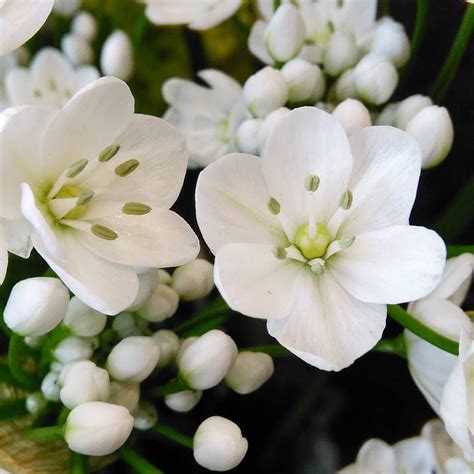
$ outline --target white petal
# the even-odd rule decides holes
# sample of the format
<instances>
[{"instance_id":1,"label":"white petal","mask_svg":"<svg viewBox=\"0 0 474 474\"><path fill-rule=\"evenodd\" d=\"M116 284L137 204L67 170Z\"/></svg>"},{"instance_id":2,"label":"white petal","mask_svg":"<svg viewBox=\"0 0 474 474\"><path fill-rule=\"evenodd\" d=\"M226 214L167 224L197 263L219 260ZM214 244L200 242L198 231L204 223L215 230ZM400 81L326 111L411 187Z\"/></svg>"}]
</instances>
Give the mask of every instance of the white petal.
<instances>
[{"instance_id":1,"label":"white petal","mask_svg":"<svg viewBox=\"0 0 474 474\"><path fill-rule=\"evenodd\" d=\"M227 244L219 250L216 256L214 272L216 284L221 294L232 309L251 317L271 319L284 317L290 314L296 300L298 286L301 282L303 268L301 263L290 259L279 260L273 254L273 248L268 245L241 243Z\"/></svg>"},{"instance_id":2,"label":"white petal","mask_svg":"<svg viewBox=\"0 0 474 474\"><path fill-rule=\"evenodd\" d=\"M265 43L264 38L267 25L264 21L257 20L252 27L249 35L248 42L248 47L251 52L258 58L263 62L269 65L274 65L274 60L267 51L265 47Z\"/></svg>"},{"instance_id":3,"label":"white petal","mask_svg":"<svg viewBox=\"0 0 474 474\"><path fill-rule=\"evenodd\" d=\"M56 84L56 86L68 86L72 78L74 71L72 64L68 61L66 57L57 50L53 48L43 48L34 58L31 64L30 68L32 75L33 83L42 90L48 90L51 86L50 81L53 80Z\"/></svg>"},{"instance_id":4,"label":"white petal","mask_svg":"<svg viewBox=\"0 0 474 474\"><path fill-rule=\"evenodd\" d=\"M333 12L332 19L336 27L346 29L353 32L357 37L362 36L369 31L374 26L377 10L377 0L360 0L356 1L347 1L343 2L342 7L339 7Z\"/></svg>"},{"instance_id":5,"label":"white petal","mask_svg":"<svg viewBox=\"0 0 474 474\"><path fill-rule=\"evenodd\" d=\"M75 75L76 86L77 90L78 90L92 82L96 80L100 77L99 71L95 67L91 66L82 66L77 69Z\"/></svg>"},{"instance_id":6,"label":"white petal","mask_svg":"<svg viewBox=\"0 0 474 474\"><path fill-rule=\"evenodd\" d=\"M324 370L340 370L352 364L356 359L370 350L380 339L385 326L386 314L386 307L382 305L363 303L347 293L327 271L318 278L308 270L304 272L304 277L299 283L299 293L296 298L296 303L290 316L279 320L268 320L267 327L269 333L273 336L284 346L296 355L312 365Z\"/></svg>"},{"instance_id":7,"label":"white petal","mask_svg":"<svg viewBox=\"0 0 474 474\"><path fill-rule=\"evenodd\" d=\"M374 303L392 304L416 300L428 294L439 282L444 264L446 250L442 239L434 232L423 227L409 226L394 226L364 234L358 235L352 245L347 249L336 254L330 262L332 272L341 285L355 297L364 301Z\"/></svg>"},{"instance_id":8,"label":"white petal","mask_svg":"<svg viewBox=\"0 0 474 474\"><path fill-rule=\"evenodd\" d=\"M408 438L397 443L393 447L397 461L397 467L400 473L401 472L423 474L430 474L436 471L436 461L433 450L429 442L425 439L421 437Z\"/></svg>"},{"instance_id":9,"label":"white petal","mask_svg":"<svg viewBox=\"0 0 474 474\"><path fill-rule=\"evenodd\" d=\"M376 439L370 439L362 446L357 456L357 464L361 466L362 473L364 469L371 473L395 474L396 470L396 458L394 449L382 440Z\"/></svg>"},{"instance_id":10,"label":"white petal","mask_svg":"<svg viewBox=\"0 0 474 474\"><path fill-rule=\"evenodd\" d=\"M15 105L34 104L38 102L38 98L35 97L33 92L34 88L31 77L30 71L21 67L16 67L7 72L4 81L4 88L9 101L11 105Z\"/></svg>"},{"instance_id":11,"label":"white petal","mask_svg":"<svg viewBox=\"0 0 474 474\"><path fill-rule=\"evenodd\" d=\"M4 245L4 242L0 241L0 285L3 284L6 275L8 264L8 253Z\"/></svg>"},{"instance_id":12,"label":"white petal","mask_svg":"<svg viewBox=\"0 0 474 474\"><path fill-rule=\"evenodd\" d=\"M210 2L206 9L200 13L197 17L193 19L189 26L191 29L200 30L208 29L219 24L234 14L240 6L242 0L221 0L217 2Z\"/></svg>"},{"instance_id":13,"label":"white petal","mask_svg":"<svg viewBox=\"0 0 474 474\"><path fill-rule=\"evenodd\" d=\"M206 242L214 254L225 244L236 242L262 243L278 246L287 246L286 238L276 216L272 214L268 208L269 195L267 191L266 184L262 174L260 158L244 154L231 154L221 158L202 171L197 182L196 193L196 210L199 226Z\"/></svg>"},{"instance_id":14,"label":"white petal","mask_svg":"<svg viewBox=\"0 0 474 474\"><path fill-rule=\"evenodd\" d=\"M8 251L23 258L29 258L32 247L31 238L32 228L30 224L23 216L22 218L15 220L0 218L0 230L3 236L4 245Z\"/></svg>"},{"instance_id":15,"label":"white petal","mask_svg":"<svg viewBox=\"0 0 474 474\"><path fill-rule=\"evenodd\" d=\"M226 74L218 70L214 69L206 69L198 72L198 76L204 81L208 83L211 88L216 89L221 89L236 96L242 93L242 88L239 83L232 78Z\"/></svg>"}]
</instances>

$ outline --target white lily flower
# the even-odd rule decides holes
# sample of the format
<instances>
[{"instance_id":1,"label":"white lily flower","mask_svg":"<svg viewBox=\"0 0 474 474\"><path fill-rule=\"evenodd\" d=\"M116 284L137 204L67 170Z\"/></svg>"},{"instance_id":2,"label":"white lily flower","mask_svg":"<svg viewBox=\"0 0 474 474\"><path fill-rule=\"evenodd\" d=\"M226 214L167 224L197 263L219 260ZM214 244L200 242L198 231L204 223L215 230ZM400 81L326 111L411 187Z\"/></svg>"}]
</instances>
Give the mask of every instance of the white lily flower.
<instances>
[{"instance_id":1,"label":"white lily flower","mask_svg":"<svg viewBox=\"0 0 474 474\"><path fill-rule=\"evenodd\" d=\"M38 31L45 22L53 7L54 0L36 0L33 2L26 2L23 0L2 0L0 3L0 55L8 53L23 45L27 41Z\"/></svg>"},{"instance_id":2,"label":"white lily flower","mask_svg":"<svg viewBox=\"0 0 474 474\"><path fill-rule=\"evenodd\" d=\"M248 116L242 96L242 87L234 80L218 70L204 70L199 72L199 77L208 84L211 88L204 87L187 80L173 78L165 82L162 90L164 98L170 106L166 113L164 118L177 127L186 137L190 158L189 167L204 167L225 154L237 150L235 139L238 127Z\"/></svg>"},{"instance_id":3,"label":"white lily flower","mask_svg":"<svg viewBox=\"0 0 474 474\"><path fill-rule=\"evenodd\" d=\"M217 25L233 15L240 7L242 0L218 0L214 1L204 0L174 0L171 2L168 0L144 0L146 4L145 14L151 22L157 25L180 25L185 24L190 28L196 30L205 30Z\"/></svg>"},{"instance_id":4,"label":"white lily flower","mask_svg":"<svg viewBox=\"0 0 474 474\"><path fill-rule=\"evenodd\" d=\"M197 218L205 240L215 255L215 282L223 297L233 309L249 316L267 319L267 330L284 346L309 363L325 370L340 370L372 348L380 338L385 325L386 304L399 303L424 296L436 286L441 276L446 253L444 243L436 233L425 228L407 225L416 192L420 170L420 153L415 141L402 131L389 127L368 127L348 139L341 125L330 115L314 107L302 107L292 111L280 120L269 136L261 158L243 154L231 154L214 163L200 174L196 195Z\"/></svg>"},{"instance_id":5,"label":"white lily flower","mask_svg":"<svg viewBox=\"0 0 474 474\"><path fill-rule=\"evenodd\" d=\"M102 47L100 59L101 70L106 75L115 76L123 80L127 80L132 76L134 68L133 49L129 36L123 30L116 30L107 38Z\"/></svg>"},{"instance_id":6,"label":"white lily flower","mask_svg":"<svg viewBox=\"0 0 474 474\"><path fill-rule=\"evenodd\" d=\"M133 98L127 85L116 78L104 77L81 89L62 109L41 106L17 107L6 118L6 123L0 131L0 174L9 178L2 181L0 192L0 216L29 223L33 245L72 292L90 307L105 314L116 314L133 303L138 291L138 276L133 266L164 267L181 265L195 258L199 248L198 239L185 221L168 209L176 199L183 181L187 162L185 145L178 131L162 120L155 117L133 114Z\"/></svg>"}]
</instances>

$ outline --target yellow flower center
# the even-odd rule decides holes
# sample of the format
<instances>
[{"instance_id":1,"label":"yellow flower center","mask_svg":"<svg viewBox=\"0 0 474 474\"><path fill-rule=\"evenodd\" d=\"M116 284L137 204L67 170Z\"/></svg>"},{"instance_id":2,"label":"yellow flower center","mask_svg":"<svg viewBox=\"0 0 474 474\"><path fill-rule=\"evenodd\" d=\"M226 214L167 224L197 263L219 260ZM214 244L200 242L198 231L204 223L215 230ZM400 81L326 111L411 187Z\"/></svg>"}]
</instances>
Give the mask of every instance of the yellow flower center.
<instances>
[{"instance_id":1,"label":"yellow flower center","mask_svg":"<svg viewBox=\"0 0 474 474\"><path fill-rule=\"evenodd\" d=\"M325 254L328 247L332 240L328 230L323 224L315 224L314 229L310 230L307 224L300 227L296 233L295 238L295 244L305 258L310 259L321 257Z\"/></svg>"}]
</instances>

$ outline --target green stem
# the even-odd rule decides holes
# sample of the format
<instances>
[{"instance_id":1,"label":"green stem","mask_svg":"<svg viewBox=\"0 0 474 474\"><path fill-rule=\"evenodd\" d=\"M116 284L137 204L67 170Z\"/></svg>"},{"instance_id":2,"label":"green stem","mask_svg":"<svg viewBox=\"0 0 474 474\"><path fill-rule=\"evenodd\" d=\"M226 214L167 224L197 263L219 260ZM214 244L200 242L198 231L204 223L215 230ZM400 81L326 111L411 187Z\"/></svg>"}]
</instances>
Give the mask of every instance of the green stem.
<instances>
[{"instance_id":1,"label":"green stem","mask_svg":"<svg viewBox=\"0 0 474 474\"><path fill-rule=\"evenodd\" d=\"M34 375L24 370L21 363L24 354L29 352L31 350L23 341L21 337L13 333L9 341L8 356L8 363L13 377L22 385L26 388L33 390L37 390L40 385L40 380Z\"/></svg>"},{"instance_id":2,"label":"green stem","mask_svg":"<svg viewBox=\"0 0 474 474\"><path fill-rule=\"evenodd\" d=\"M26 399L22 399L14 400L0 405L0 420L2 421L22 416L28 414L26 407Z\"/></svg>"},{"instance_id":3,"label":"green stem","mask_svg":"<svg viewBox=\"0 0 474 474\"><path fill-rule=\"evenodd\" d=\"M376 352L386 353L396 355L406 359L406 355L405 338L403 333L391 339L381 339L372 350Z\"/></svg>"},{"instance_id":4,"label":"green stem","mask_svg":"<svg viewBox=\"0 0 474 474\"><path fill-rule=\"evenodd\" d=\"M193 439L180 433L176 431L172 428L166 425L156 424L151 430L171 440L172 440L181 445L192 449L193 445Z\"/></svg>"},{"instance_id":5,"label":"green stem","mask_svg":"<svg viewBox=\"0 0 474 474\"><path fill-rule=\"evenodd\" d=\"M138 51L141 45L149 23L147 18L145 14L145 9L144 6L136 23L133 39L133 48L135 52L139 52Z\"/></svg>"},{"instance_id":6,"label":"green stem","mask_svg":"<svg viewBox=\"0 0 474 474\"><path fill-rule=\"evenodd\" d=\"M0 363L0 381L4 382L10 385L17 387L23 387L23 385L15 378L11 372L10 367L6 364Z\"/></svg>"},{"instance_id":7,"label":"green stem","mask_svg":"<svg viewBox=\"0 0 474 474\"><path fill-rule=\"evenodd\" d=\"M468 4L462 21L447 58L437 78L430 94L434 102L439 103L446 92L457 70L472 32L474 24L474 4Z\"/></svg>"},{"instance_id":8,"label":"green stem","mask_svg":"<svg viewBox=\"0 0 474 474\"><path fill-rule=\"evenodd\" d=\"M57 440L63 438L63 426L57 425L55 426L51 426L33 429L29 430L24 433L25 437L32 440L45 441Z\"/></svg>"},{"instance_id":9,"label":"green stem","mask_svg":"<svg viewBox=\"0 0 474 474\"><path fill-rule=\"evenodd\" d=\"M119 454L122 460L128 464L137 474L163 474L163 471L155 467L139 454L131 448L125 446L120 449Z\"/></svg>"},{"instance_id":10,"label":"green stem","mask_svg":"<svg viewBox=\"0 0 474 474\"><path fill-rule=\"evenodd\" d=\"M189 389L183 381L178 377L176 377L164 385L156 388L152 390L151 394L156 397L160 397L179 392L185 391Z\"/></svg>"},{"instance_id":11,"label":"green stem","mask_svg":"<svg viewBox=\"0 0 474 474\"><path fill-rule=\"evenodd\" d=\"M460 255L465 253L469 253L474 254L474 245L451 245L447 247L447 255L448 257L452 257Z\"/></svg>"},{"instance_id":12,"label":"green stem","mask_svg":"<svg viewBox=\"0 0 474 474\"><path fill-rule=\"evenodd\" d=\"M88 470L88 457L78 453L71 452L70 461L70 467L69 474L87 474Z\"/></svg>"},{"instance_id":13,"label":"green stem","mask_svg":"<svg viewBox=\"0 0 474 474\"><path fill-rule=\"evenodd\" d=\"M246 351L255 352L262 352L272 356L273 357L283 357L291 355L291 352L279 344L271 344L267 345L253 346L249 347L240 349L240 352Z\"/></svg>"},{"instance_id":14,"label":"green stem","mask_svg":"<svg viewBox=\"0 0 474 474\"><path fill-rule=\"evenodd\" d=\"M426 341L439 348L454 355L458 355L459 349L458 343L438 333L429 327L425 325L398 305L388 305L388 315L404 327Z\"/></svg>"}]
</instances>

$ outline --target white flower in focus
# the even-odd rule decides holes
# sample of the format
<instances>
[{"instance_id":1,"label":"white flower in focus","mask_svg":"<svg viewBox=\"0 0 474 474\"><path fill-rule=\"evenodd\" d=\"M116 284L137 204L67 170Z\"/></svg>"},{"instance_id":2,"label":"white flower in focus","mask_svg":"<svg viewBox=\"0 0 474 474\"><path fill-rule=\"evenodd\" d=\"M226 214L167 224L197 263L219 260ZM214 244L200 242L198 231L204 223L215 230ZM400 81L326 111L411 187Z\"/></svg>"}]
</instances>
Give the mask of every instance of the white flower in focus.
<instances>
[{"instance_id":1,"label":"white flower in focus","mask_svg":"<svg viewBox=\"0 0 474 474\"><path fill-rule=\"evenodd\" d=\"M253 317L268 319L267 330L283 345L310 364L326 370L340 370L372 348L380 338L385 325L386 305L408 301L424 296L436 286L442 273L446 253L444 243L436 233L422 227L408 226L408 219L416 193L420 169L420 152L414 140L399 130L388 127L368 127L348 139L341 125L330 115L311 106L294 110L281 119L270 134L261 158L242 154L230 154L201 172L197 185L196 200L198 222L206 242L215 255L215 282L222 295L232 309Z\"/></svg>"},{"instance_id":2,"label":"white flower in focus","mask_svg":"<svg viewBox=\"0 0 474 474\"><path fill-rule=\"evenodd\" d=\"M172 287L184 301L191 301L206 297L211 292L214 287L213 270L213 265L209 262L198 257L197 259L174 270L171 285Z\"/></svg>"},{"instance_id":3,"label":"white flower in focus","mask_svg":"<svg viewBox=\"0 0 474 474\"><path fill-rule=\"evenodd\" d=\"M146 4L145 14L151 22L157 25L180 25L185 24L190 28L196 30L205 30L217 25L233 15L240 7L242 0L174 0L171 2L168 0L144 0Z\"/></svg>"},{"instance_id":4,"label":"white flower in focus","mask_svg":"<svg viewBox=\"0 0 474 474\"><path fill-rule=\"evenodd\" d=\"M199 390L188 390L166 395L164 398L164 403L172 410L180 413L184 413L188 412L194 408L200 400L203 392Z\"/></svg>"},{"instance_id":5,"label":"white flower in focus","mask_svg":"<svg viewBox=\"0 0 474 474\"><path fill-rule=\"evenodd\" d=\"M0 3L0 55L6 54L21 46L33 36L41 27L45 22L51 11L53 6L54 0L36 0L33 2L26 2L23 0L2 0Z\"/></svg>"},{"instance_id":6,"label":"white flower in focus","mask_svg":"<svg viewBox=\"0 0 474 474\"><path fill-rule=\"evenodd\" d=\"M428 96L424 96L420 94L416 94L408 97L400 102L396 104L396 107L393 120L393 125L403 130L406 130L406 127L410 120L418 114L423 109L432 105L432 100ZM386 106L390 108L390 105Z\"/></svg>"},{"instance_id":7,"label":"white flower in focus","mask_svg":"<svg viewBox=\"0 0 474 474\"><path fill-rule=\"evenodd\" d=\"M197 238L186 222L168 209L176 199L183 181L187 162L185 145L178 131L162 120L155 117L133 114L133 98L127 85L118 79L107 77L98 80L82 89L62 108L35 106L12 108L0 133L0 175L4 177L0 191L0 216L30 223L32 244L72 292L90 307L105 314L116 314L133 303L138 291L138 277L134 266L164 267L181 265L195 258L199 246Z\"/></svg>"},{"instance_id":8,"label":"white flower in focus","mask_svg":"<svg viewBox=\"0 0 474 474\"><path fill-rule=\"evenodd\" d=\"M208 84L209 88L194 83L188 80L174 78L165 82L162 90L164 98L170 106L165 114L164 118L178 128L186 136L187 145L190 155L189 167L204 167L227 153L238 150L234 142L238 127L248 116L242 96L242 87L234 80L218 70L205 70L198 73L199 77Z\"/></svg>"},{"instance_id":9,"label":"white flower in focus","mask_svg":"<svg viewBox=\"0 0 474 474\"><path fill-rule=\"evenodd\" d=\"M127 80L132 76L134 68L133 50L130 39L124 31L120 30L116 30L107 38L103 45L101 52L100 63L102 72L106 75L115 76L123 80Z\"/></svg>"}]
</instances>

